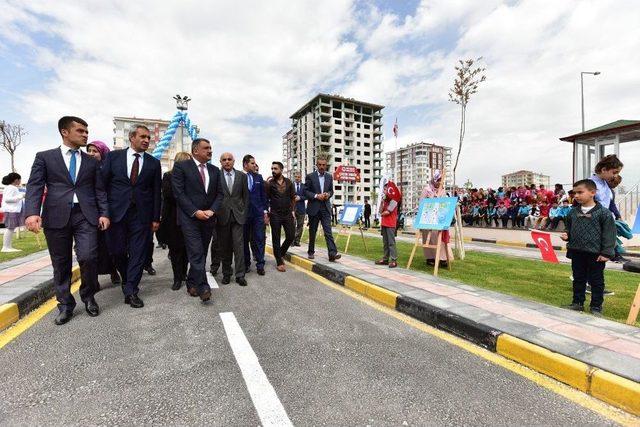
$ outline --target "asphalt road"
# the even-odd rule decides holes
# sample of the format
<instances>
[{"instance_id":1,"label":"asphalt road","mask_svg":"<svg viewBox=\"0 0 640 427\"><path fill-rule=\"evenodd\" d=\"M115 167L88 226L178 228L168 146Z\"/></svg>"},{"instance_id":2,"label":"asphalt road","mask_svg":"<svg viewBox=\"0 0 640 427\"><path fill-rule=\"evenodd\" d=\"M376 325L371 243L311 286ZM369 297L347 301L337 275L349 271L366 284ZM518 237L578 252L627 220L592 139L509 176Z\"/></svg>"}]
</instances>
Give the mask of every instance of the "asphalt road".
<instances>
[{"instance_id":1,"label":"asphalt road","mask_svg":"<svg viewBox=\"0 0 640 427\"><path fill-rule=\"evenodd\" d=\"M205 306L182 291L171 291L168 261L157 263L158 277L144 276L141 295L146 307L137 310L124 305L119 288L107 288L97 295L103 314L92 319L77 307L75 319L62 327L53 325L53 311L0 351L0 425L189 424L234 425L286 424L303 425L604 425L612 422L518 375L415 328L290 268L287 273L277 273L271 259L265 277L249 274L249 286L245 288L232 284L213 291L214 303ZM157 249L156 260L164 257Z\"/></svg>"}]
</instances>

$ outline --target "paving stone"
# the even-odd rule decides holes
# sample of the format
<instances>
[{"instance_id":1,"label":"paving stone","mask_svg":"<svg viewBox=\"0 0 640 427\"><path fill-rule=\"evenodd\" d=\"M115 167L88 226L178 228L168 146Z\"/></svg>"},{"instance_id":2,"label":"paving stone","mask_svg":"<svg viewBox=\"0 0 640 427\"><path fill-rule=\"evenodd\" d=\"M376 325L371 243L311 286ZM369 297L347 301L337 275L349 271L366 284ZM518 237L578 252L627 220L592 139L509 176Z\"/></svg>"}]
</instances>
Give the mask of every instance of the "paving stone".
<instances>
[{"instance_id":1,"label":"paving stone","mask_svg":"<svg viewBox=\"0 0 640 427\"><path fill-rule=\"evenodd\" d=\"M465 304L460 304L457 306L453 306L448 309L451 312L458 315L469 319L479 323L483 323L484 319L495 316L493 314L486 311L477 307Z\"/></svg>"},{"instance_id":2,"label":"paving stone","mask_svg":"<svg viewBox=\"0 0 640 427\"><path fill-rule=\"evenodd\" d=\"M524 340L548 349L555 352L571 357L575 357L578 353L583 353L594 348L594 346L545 330L539 330L532 333L523 335L518 337Z\"/></svg>"},{"instance_id":3,"label":"paving stone","mask_svg":"<svg viewBox=\"0 0 640 427\"><path fill-rule=\"evenodd\" d=\"M599 347L595 347L577 355L576 354L575 358L591 365L619 375L640 383L640 359L638 359Z\"/></svg>"},{"instance_id":4,"label":"paving stone","mask_svg":"<svg viewBox=\"0 0 640 427\"><path fill-rule=\"evenodd\" d=\"M528 334L531 334L539 330L539 328L502 316L490 316L480 322L488 326L511 335L518 337Z\"/></svg>"}]
</instances>

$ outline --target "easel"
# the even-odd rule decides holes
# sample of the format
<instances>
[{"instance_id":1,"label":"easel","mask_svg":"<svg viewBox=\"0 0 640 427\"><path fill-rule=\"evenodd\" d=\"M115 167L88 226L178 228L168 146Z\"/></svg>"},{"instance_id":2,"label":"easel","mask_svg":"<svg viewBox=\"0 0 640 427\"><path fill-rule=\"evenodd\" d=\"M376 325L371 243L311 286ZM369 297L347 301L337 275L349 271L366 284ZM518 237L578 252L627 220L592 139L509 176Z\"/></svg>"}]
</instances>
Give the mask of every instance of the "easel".
<instances>
[{"instance_id":1,"label":"easel","mask_svg":"<svg viewBox=\"0 0 640 427\"><path fill-rule=\"evenodd\" d=\"M640 285L639 285L636 292L634 299L631 305L629 314L626 323L629 325L635 325L637 319L640 312Z\"/></svg>"},{"instance_id":2,"label":"easel","mask_svg":"<svg viewBox=\"0 0 640 427\"><path fill-rule=\"evenodd\" d=\"M406 268L410 269L416 250L419 246L425 248L436 249L435 258L435 262L433 274L434 276L438 275L440 260L440 254L442 249L444 248L447 262L447 269L451 272L451 265L453 261L449 255L449 248L448 243L442 242L442 230L425 230L427 233L425 242L423 244L422 230L417 230L416 233L414 245ZM437 242L435 245L429 244L432 237L432 233L437 233Z\"/></svg>"},{"instance_id":3,"label":"easel","mask_svg":"<svg viewBox=\"0 0 640 427\"><path fill-rule=\"evenodd\" d=\"M457 204L454 219L455 217L454 234L453 232L454 244L454 248L455 254L460 260L464 260L465 256L464 240L463 233L462 220L460 206Z\"/></svg>"},{"instance_id":4,"label":"easel","mask_svg":"<svg viewBox=\"0 0 640 427\"><path fill-rule=\"evenodd\" d=\"M347 239L345 248L343 252L346 254L348 251L350 241L353 230L354 227L348 225L340 224L339 223L340 227L338 231L338 234L335 239L336 246L339 235L346 235ZM368 251L362 227L360 224L358 227L358 229L360 232L366 254Z\"/></svg>"}]
</instances>

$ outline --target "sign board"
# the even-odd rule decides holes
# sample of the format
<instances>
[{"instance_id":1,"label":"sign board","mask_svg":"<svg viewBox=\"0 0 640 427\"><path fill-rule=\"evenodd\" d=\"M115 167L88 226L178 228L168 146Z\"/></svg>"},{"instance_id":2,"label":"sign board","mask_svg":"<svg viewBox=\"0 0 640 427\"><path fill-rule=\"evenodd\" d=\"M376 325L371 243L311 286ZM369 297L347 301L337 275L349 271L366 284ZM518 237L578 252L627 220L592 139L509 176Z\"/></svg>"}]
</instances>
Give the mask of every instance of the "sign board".
<instances>
[{"instance_id":1,"label":"sign board","mask_svg":"<svg viewBox=\"0 0 640 427\"><path fill-rule=\"evenodd\" d=\"M339 221L338 219L339 224L344 225L351 226L355 225L360 218L362 213L363 207L362 205L345 204L343 207Z\"/></svg>"},{"instance_id":2,"label":"sign board","mask_svg":"<svg viewBox=\"0 0 640 427\"><path fill-rule=\"evenodd\" d=\"M333 176L335 181L342 182L360 182L361 179L360 170L354 166L348 166L342 165L337 167L335 171Z\"/></svg>"},{"instance_id":3,"label":"sign board","mask_svg":"<svg viewBox=\"0 0 640 427\"><path fill-rule=\"evenodd\" d=\"M413 224L413 228L423 230L448 230L454 217L458 199L455 197L441 197L439 198L426 198L421 201L418 212Z\"/></svg>"}]
</instances>

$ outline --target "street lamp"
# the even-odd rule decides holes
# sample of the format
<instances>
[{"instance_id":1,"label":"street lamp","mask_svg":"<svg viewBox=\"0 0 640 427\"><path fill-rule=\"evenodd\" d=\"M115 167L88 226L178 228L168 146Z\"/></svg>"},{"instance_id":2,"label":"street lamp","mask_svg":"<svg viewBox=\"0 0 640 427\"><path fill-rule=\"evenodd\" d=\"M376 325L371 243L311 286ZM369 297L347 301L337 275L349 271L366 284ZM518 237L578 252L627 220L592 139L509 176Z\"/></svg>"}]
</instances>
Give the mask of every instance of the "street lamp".
<instances>
[{"instance_id":1,"label":"street lamp","mask_svg":"<svg viewBox=\"0 0 640 427\"><path fill-rule=\"evenodd\" d=\"M582 132L586 131L585 130L584 109L584 89L583 76L586 74L592 75L596 76L602 74L598 71L594 71L596 72L581 72L581 108L582 128Z\"/></svg>"}]
</instances>

